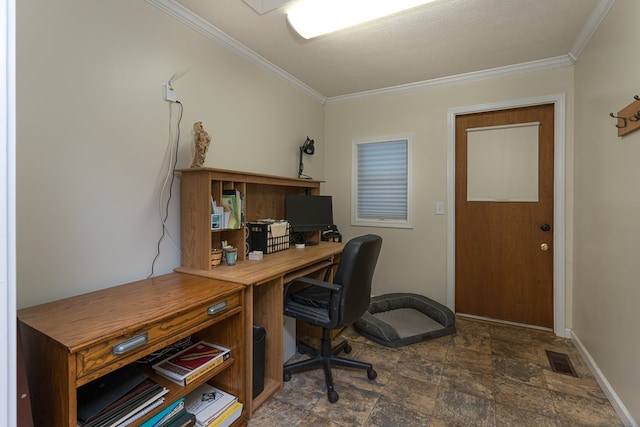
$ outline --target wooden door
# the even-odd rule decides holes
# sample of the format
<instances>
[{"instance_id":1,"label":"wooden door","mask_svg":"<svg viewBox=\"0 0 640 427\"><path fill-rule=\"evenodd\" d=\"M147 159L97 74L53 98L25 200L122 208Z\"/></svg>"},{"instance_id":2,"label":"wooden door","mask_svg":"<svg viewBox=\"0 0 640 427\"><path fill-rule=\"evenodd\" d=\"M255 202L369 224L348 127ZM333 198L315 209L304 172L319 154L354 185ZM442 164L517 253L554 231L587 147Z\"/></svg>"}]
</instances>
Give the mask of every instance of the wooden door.
<instances>
[{"instance_id":1,"label":"wooden door","mask_svg":"<svg viewBox=\"0 0 640 427\"><path fill-rule=\"evenodd\" d=\"M544 327L553 329L553 260L554 104L534 106L456 116L455 170L455 309L457 313ZM509 186L522 179L524 189L495 191L505 196L484 196L493 191L493 186ZM512 161L510 155L502 155L519 145L529 148L514 155L517 161ZM534 142L519 142L520 126L532 138ZM501 137L503 128L515 132L515 136ZM487 142L496 151L479 150ZM485 183L484 173L494 176ZM482 139L471 133L480 130ZM511 177L522 173L530 177Z\"/></svg>"}]
</instances>

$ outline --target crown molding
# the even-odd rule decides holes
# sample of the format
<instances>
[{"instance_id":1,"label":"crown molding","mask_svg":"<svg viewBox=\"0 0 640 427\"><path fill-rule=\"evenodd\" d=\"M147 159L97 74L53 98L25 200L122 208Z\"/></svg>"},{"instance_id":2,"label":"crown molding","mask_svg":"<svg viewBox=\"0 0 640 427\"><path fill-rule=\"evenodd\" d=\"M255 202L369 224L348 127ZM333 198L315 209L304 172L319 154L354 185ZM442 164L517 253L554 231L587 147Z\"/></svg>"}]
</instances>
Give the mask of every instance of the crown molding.
<instances>
[{"instance_id":1,"label":"crown molding","mask_svg":"<svg viewBox=\"0 0 640 427\"><path fill-rule=\"evenodd\" d=\"M568 54L572 59L574 63L576 62L592 36L604 19L609 10L615 2L615 0L599 0L589 18L581 30L576 40L570 50Z\"/></svg>"},{"instance_id":2,"label":"crown molding","mask_svg":"<svg viewBox=\"0 0 640 427\"><path fill-rule=\"evenodd\" d=\"M461 74L379 89L332 97L326 97L269 61L189 10L174 0L146 0L146 1L234 53L304 93L324 105L328 105L419 90L430 87L460 84L536 71L563 67L573 65L616 0L599 0L595 8L568 54L551 58L484 70Z\"/></svg>"},{"instance_id":3,"label":"crown molding","mask_svg":"<svg viewBox=\"0 0 640 427\"><path fill-rule=\"evenodd\" d=\"M145 0L149 3L212 40L239 56L269 73L291 85L307 95L321 103L325 100L324 96L285 71L270 62L263 57L211 24L195 14L180 4L173 0Z\"/></svg>"},{"instance_id":4,"label":"crown molding","mask_svg":"<svg viewBox=\"0 0 640 427\"><path fill-rule=\"evenodd\" d=\"M574 61L567 55L507 66L439 78L385 88L346 95L327 98L325 100L325 105L335 104L345 102L366 98L395 94L437 86L445 86L466 83L536 71L564 67L573 65Z\"/></svg>"}]
</instances>

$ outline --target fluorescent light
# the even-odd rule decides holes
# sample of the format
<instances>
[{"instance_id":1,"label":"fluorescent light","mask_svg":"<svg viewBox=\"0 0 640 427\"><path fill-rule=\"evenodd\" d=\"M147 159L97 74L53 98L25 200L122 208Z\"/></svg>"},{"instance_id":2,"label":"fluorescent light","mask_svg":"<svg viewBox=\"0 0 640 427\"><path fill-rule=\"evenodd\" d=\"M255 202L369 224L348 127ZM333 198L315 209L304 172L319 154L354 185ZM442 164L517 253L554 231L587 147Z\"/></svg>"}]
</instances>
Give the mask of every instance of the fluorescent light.
<instances>
[{"instance_id":1,"label":"fluorescent light","mask_svg":"<svg viewBox=\"0 0 640 427\"><path fill-rule=\"evenodd\" d=\"M434 0L299 0L291 6L287 12L288 21L299 34L306 39L342 29L405 10L427 3Z\"/></svg>"}]
</instances>

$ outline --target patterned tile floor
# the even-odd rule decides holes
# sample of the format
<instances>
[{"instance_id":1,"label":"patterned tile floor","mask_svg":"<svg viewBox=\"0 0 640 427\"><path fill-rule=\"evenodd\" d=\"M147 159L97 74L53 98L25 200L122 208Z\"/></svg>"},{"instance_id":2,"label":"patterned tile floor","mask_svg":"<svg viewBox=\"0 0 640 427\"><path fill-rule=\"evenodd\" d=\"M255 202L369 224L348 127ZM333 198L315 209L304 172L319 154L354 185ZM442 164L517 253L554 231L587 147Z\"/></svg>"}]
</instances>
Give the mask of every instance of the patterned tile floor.
<instances>
[{"instance_id":1,"label":"patterned tile floor","mask_svg":"<svg viewBox=\"0 0 640 427\"><path fill-rule=\"evenodd\" d=\"M624 426L570 340L556 337L552 333L468 320L457 318L457 334L397 349L381 346L361 336L350 327L336 339L347 338L354 350L346 357L371 362L379 375L375 381L368 381L365 370L333 369L335 386L340 398L335 404L328 403L322 370L318 369L295 374L283 388L256 411L249 423L249 427L301 426L335 427L342 426L429 426L433 427L454 426L536 426ZM568 354L579 378L552 372L545 351L549 350ZM310 345L317 345L313 340L306 340ZM295 356L294 361L306 356Z\"/></svg>"}]
</instances>

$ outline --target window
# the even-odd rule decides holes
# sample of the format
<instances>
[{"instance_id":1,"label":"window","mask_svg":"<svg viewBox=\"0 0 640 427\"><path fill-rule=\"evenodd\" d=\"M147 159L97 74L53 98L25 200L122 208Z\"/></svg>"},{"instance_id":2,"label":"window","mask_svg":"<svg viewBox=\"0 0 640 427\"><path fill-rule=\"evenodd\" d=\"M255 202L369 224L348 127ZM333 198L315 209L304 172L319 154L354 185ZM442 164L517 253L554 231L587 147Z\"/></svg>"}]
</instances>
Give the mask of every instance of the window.
<instances>
[{"instance_id":1,"label":"window","mask_svg":"<svg viewBox=\"0 0 640 427\"><path fill-rule=\"evenodd\" d=\"M352 225L361 226L412 228L411 153L412 145L410 136L386 139L380 138L353 141L352 150Z\"/></svg>"}]
</instances>

